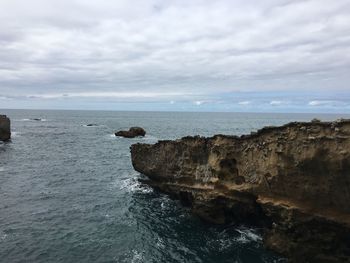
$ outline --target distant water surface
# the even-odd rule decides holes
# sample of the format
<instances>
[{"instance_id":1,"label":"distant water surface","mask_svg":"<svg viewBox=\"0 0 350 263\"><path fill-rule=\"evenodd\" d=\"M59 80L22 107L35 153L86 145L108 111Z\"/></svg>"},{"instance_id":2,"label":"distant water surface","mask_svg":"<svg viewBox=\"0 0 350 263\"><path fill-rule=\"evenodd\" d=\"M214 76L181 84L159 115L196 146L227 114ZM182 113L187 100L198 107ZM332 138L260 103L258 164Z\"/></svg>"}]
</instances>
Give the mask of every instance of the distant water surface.
<instances>
[{"instance_id":1,"label":"distant water surface","mask_svg":"<svg viewBox=\"0 0 350 263\"><path fill-rule=\"evenodd\" d=\"M350 117L345 115L284 114L222 113L118 112L87 111L50 111L0 110L0 113L9 115L12 122L12 143L0 143L0 262L241 262L245 263L272 262L285 262L280 257L263 249L260 230L244 226L214 226L205 224L180 205L178 201L172 200L137 181L140 176L131 166L129 147L135 142L153 143L161 139L174 139L189 135L211 136L218 133L238 135L251 132L266 125L279 125L298 120L310 120L315 117L325 120L334 120L340 117ZM128 128L132 126L143 126L147 132L146 138L132 139L117 138L113 135L114 131ZM86 127L89 123L97 126ZM42 121L32 120L39 117Z\"/></svg>"}]
</instances>

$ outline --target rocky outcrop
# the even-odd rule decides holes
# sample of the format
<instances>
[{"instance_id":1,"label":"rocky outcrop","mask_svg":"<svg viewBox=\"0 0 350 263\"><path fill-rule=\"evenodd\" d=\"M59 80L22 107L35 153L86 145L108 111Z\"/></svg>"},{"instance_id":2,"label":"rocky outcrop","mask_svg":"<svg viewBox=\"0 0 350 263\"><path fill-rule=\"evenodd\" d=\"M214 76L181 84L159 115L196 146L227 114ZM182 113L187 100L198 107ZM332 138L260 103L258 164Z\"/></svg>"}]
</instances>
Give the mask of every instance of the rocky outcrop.
<instances>
[{"instance_id":1,"label":"rocky outcrop","mask_svg":"<svg viewBox=\"0 0 350 263\"><path fill-rule=\"evenodd\" d=\"M10 121L10 119L5 115L0 115L0 141L6 141L10 140L11 136Z\"/></svg>"},{"instance_id":2,"label":"rocky outcrop","mask_svg":"<svg viewBox=\"0 0 350 263\"><path fill-rule=\"evenodd\" d=\"M115 136L119 136L127 138L133 138L139 136L145 136L146 132L143 128L139 127L132 127L127 131L119 131L115 133Z\"/></svg>"},{"instance_id":3,"label":"rocky outcrop","mask_svg":"<svg viewBox=\"0 0 350 263\"><path fill-rule=\"evenodd\" d=\"M287 256L291 262L350 262L350 120L340 120L335 122L322 122L316 121L305 123L295 122L279 127L266 127L250 135L236 136L217 135L211 138L195 137L187 137L174 141L160 141L154 145L144 144L135 144L131 146L132 164L136 170L148 176L150 185L179 199L185 205L190 206L195 214L210 222L222 224L227 223L239 223L259 225L265 229L264 240L265 246Z\"/></svg>"}]
</instances>

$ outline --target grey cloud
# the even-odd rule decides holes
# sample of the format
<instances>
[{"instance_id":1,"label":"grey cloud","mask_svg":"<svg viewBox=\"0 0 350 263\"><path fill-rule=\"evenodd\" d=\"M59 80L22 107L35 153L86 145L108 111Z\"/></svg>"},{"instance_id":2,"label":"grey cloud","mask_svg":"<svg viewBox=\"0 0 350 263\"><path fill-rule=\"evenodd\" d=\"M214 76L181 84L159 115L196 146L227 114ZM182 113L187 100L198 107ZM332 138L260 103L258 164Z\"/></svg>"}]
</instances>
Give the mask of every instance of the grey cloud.
<instances>
[{"instance_id":1,"label":"grey cloud","mask_svg":"<svg viewBox=\"0 0 350 263\"><path fill-rule=\"evenodd\" d=\"M182 0L174 1L147 0L143 1L120 1L64 0L60 1L34 0L27 3L17 0L3 0L0 9L0 19L5 22L0 25L0 93L4 96L30 96L37 94L44 96L75 93L112 92L184 93L193 102L209 101L216 94L225 92L248 91L293 91L297 93L306 89L325 91L331 89L349 92L350 74L350 5L348 0L328 1L324 0L296 1L208 1L204 0L186 1ZM273 101L285 101L281 99L268 98L266 103L277 106ZM182 99L166 97L168 101ZM242 102L251 100L245 97Z\"/></svg>"}]
</instances>

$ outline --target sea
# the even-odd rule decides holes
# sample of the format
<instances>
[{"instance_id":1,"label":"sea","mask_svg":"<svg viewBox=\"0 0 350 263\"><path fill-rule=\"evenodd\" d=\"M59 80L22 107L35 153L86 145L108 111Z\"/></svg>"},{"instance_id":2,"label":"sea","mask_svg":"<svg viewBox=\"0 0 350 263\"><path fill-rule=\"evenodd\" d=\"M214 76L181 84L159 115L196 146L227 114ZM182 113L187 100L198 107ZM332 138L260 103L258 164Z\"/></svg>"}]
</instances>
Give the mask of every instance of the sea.
<instances>
[{"instance_id":1,"label":"sea","mask_svg":"<svg viewBox=\"0 0 350 263\"><path fill-rule=\"evenodd\" d=\"M263 247L261 230L247 225L211 225L200 220L178 202L140 182L143 176L133 169L130 156L130 146L135 143L153 143L165 139L175 139L190 135L211 136L215 134L239 135L249 133L267 125L280 125L293 121L309 121L314 118L325 120L334 120L341 117L349 118L350 116L338 114L215 113L155 112L24 110L23 110L0 110L0 114L6 114L11 119L12 131L12 141L0 144L0 262L128 262L132 263L151 262L231 262L253 263L268 262L286 262L284 258L269 251ZM127 139L114 136L114 131L140 125L148 132L144 138Z\"/></svg>"}]
</instances>

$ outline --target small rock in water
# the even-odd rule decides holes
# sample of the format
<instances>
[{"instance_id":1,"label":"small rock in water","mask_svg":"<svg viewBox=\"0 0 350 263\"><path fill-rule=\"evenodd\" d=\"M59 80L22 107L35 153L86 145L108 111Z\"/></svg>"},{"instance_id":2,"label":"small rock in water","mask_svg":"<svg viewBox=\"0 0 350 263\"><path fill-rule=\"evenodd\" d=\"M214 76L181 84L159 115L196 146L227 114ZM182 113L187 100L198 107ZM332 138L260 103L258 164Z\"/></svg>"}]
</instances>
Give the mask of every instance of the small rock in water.
<instances>
[{"instance_id":1,"label":"small rock in water","mask_svg":"<svg viewBox=\"0 0 350 263\"><path fill-rule=\"evenodd\" d=\"M89 124L85 125L88 127L99 126L97 124Z\"/></svg>"},{"instance_id":2,"label":"small rock in water","mask_svg":"<svg viewBox=\"0 0 350 263\"><path fill-rule=\"evenodd\" d=\"M127 131L119 131L115 133L115 136L119 136L127 138L133 138L139 136L145 136L146 132L143 128L139 127L132 127Z\"/></svg>"}]
</instances>

